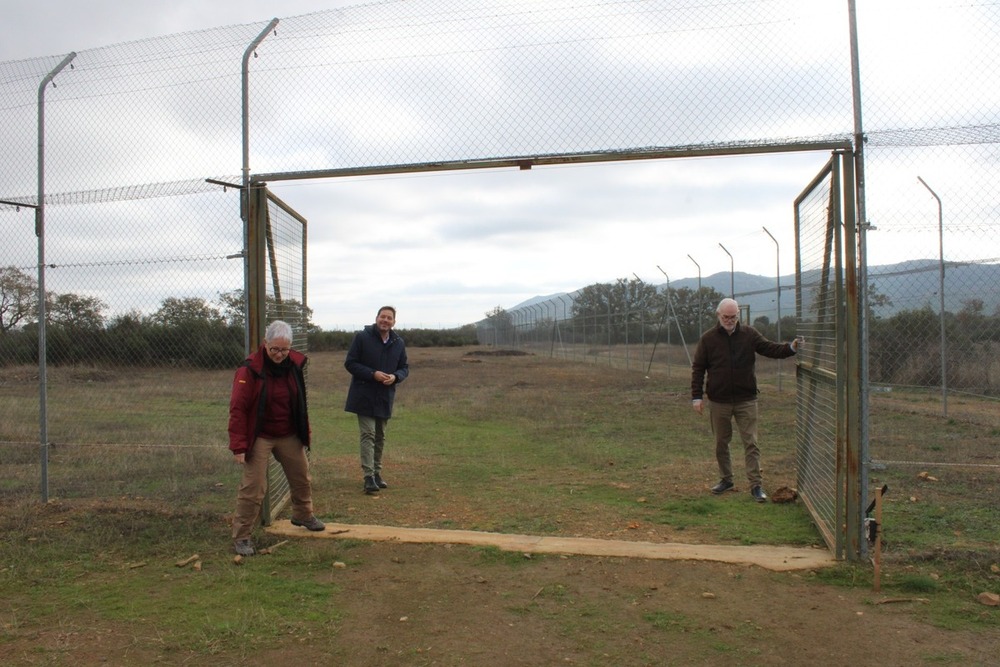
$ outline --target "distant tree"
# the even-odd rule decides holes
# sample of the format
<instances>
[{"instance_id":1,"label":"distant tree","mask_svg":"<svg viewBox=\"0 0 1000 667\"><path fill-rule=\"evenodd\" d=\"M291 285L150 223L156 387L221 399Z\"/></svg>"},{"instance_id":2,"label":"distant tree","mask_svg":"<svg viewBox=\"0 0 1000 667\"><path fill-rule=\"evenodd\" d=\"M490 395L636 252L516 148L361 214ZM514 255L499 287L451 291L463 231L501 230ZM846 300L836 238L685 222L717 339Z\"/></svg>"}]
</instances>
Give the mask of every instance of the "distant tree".
<instances>
[{"instance_id":1,"label":"distant tree","mask_svg":"<svg viewBox=\"0 0 1000 667\"><path fill-rule=\"evenodd\" d=\"M303 331L307 334L319 330L311 323L312 309L303 305L300 301L293 299L285 299L279 302L272 295L267 295L265 301L265 321L271 321L277 319L284 320L296 330Z\"/></svg>"},{"instance_id":2,"label":"distant tree","mask_svg":"<svg viewBox=\"0 0 1000 667\"><path fill-rule=\"evenodd\" d=\"M699 290L693 290L689 288L671 289L671 294L673 301L673 309L686 341L696 341L704 330L715 324L716 320L715 310L725 295L710 287L704 286Z\"/></svg>"},{"instance_id":3,"label":"distant tree","mask_svg":"<svg viewBox=\"0 0 1000 667\"><path fill-rule=\"evenodd\" d=\"M971 316L981 316L985 309L985 305L983 299L974 298L962 300L962 307L960 314Z\"/></svg>"},{"instance_id":4,"label":"distant tree","mask_svg":"<svg viewBox=\"0 0 1000 667\"><path fill-rule=\"evenodd\" d=\"M107 304L98 298L79 295L70 293L64 294L50 294L47 297L46 317L48 322L52 324L61 325L70 329L92 331L100 330L104 327L105 319L103 312L107 309Z\"/></svg>"},{"instance_id":5,"label":"distant tree","mask_svg":"<svg viewBox=\"0 0 1000 667\"><path fill-rule=\"evenodd\" d=\"M598 322L602 319L618 323L617 329L626 318L631 321L650 320L650 314L656 311L661 302L655 286L637 279L620 278L613 283L595 283L582 288L573 301L573 316Z\"/></svg>"},{"instance_id":6,"label":"distant tree","mask_svg":"<svg viewBox=\"0 0 1000 667\"><path fill-rule=\"evenodd\" d=\"M265 320L281 319L286 321L295 328L303 330L308 334L319 333L322 329L312 323L313 310L307 306L303 306L300 301L292 299L285 299L280 303L271 295L266 295L265 300ZM240 330L244 330L246 303L244 297L244 290L239 289L218 294L218 299L221 309L221 315L227 324Z\"/></svg>"},{"instance_id":7,"label":"distant tree","mask_svg":"<svg viewBox=\"0 0 1000 667\"><path fill-rule=\"evenodd\" d=\"M238 289L227 292L219 293L219 301L222 315L228 325L243 330L245 323L245 302L243 289Z\"/></svg>"},{"instance_id":8,"label":"distant tree","mask_svg":"<svg viewBox=\"0 0 1000 667\"><path fill-rule=\"evenodd\" d=\"M781 327L782 339L785 341L789 341L797 336L798 320L796 316L792 315L786 315L781 318Z\"/></svg>"},{"instance_id":9,"label":"distant tree","mask_svg":"<svg viewBox=\"0 0 1000 667\"><path fill-rule=\"evenodd\" d=\"M146 324L146 319L138 310L132 310L116 316L112 319L108 325L108 329L118 334L129 334L141 332Z\"/></svg>"},{"instance_id":10,"label":"distant tree","mask_svg":"<svg viewBox=\"0 0 1000 667\"><path fill-rule=\"evenodd\" d=\"M515 329L513 322L512 315L499 305L485 313L486 319L486 324L484 333L487 339L481 342L493 345L511 345L515 343Z\"/></svg>"},{"instance_id":11,"label":"distant tree","mask_svg":"<svg viewBox=\"0 0 1000 667\"><path fill-rule=\"evenodd\" d=\"M770 339L774 339L776 336L777 327L772 324L768 316L759 316L753 320L752 324L753 328L757 329L761 334Z\"/></svg>"},{"instance_id":12,"label":"distant tree","mask_svg":"<svg viewBox=\"0 0 1000 667\"><path fill-rule=\"evenodd\" d=\"M634 323L640 322L651 324L658 316L662 299L655 286L637 279L630 280L622 278L613 283L596 283L583 288L574 299L573 307L574 329L584 331L602 341L623 342L626 335L626 326L633 328Z\"/></svg>"},{"instance_id":13,"label":"distant tree","mask_svg":"<svg viewBox=\"0 0 1000 667\"><path fill-rule=\"evenodd\" d=\"M880 315L876 313L876 309L891 309L894 304L889 296L879 291L874 283L869 283L867 295L869 317L874 320L881 319Z\"/></svg>"},{"instance_id":14,"label":"distant tree","mask_svg":"<svg viewBox=\"0 0 1000 667\"><path fill-rule=\"evenodd\" d=\"M623 309L621 312L629 323L642 322L649 322L655 319L655 312L659 309L662 299L655 285L643 281L639 279L629 280L620 279L614 285L613 292L620 303L618 307Z\"/></svg>"},{"instance_id":15,"label":"distant tree","mask_svg":"<svg viewBox=\"0 0 1000 667\"><path fill-rule=\"evenodd\" d=\"M948 333L949 347L954 347L958 340L969 340L969 347L975 342L995 339L996 321L985 315L985 304L982 299L971 298L962 301L962 308L954 317L949 319L954 325Z\"/></svg>"},{"instance_id":16,"label":"distant tree","mask_svg":"<svg viewBox=\"0 0 1000 667\"><path fill-rule=\"evenodd\" d=\"M580 290L574 300L573 307L573 317L587 318L605 316L611 312L612 290L612 285L608 283L596 283L587 286Z\"/></svg>"},{"instance_id":17,"label":"distant tree","mask_svg":"<svg viewBox=\"0 0 1000 667\"><path fill-rule=\"evenodd\" d=\"M159 309L151 315L151 320L156 324L171 327L180 327L193 324L221 324L225 322L221 312L203 299L198 297L189 297L183 298L169 297L164 299Z\"/></svg>"},{"instance_id":18,"label":"distant tree","mask_svg":"<svg viewBox=\"0 0 1000 667\"><path fill-rule=\"evenodd\" d=\"M618 311L619 304L615 304L614 286L609 283L595 283L585 287L578 292L573 302L573 329L582 331L584 336L590 335L595 341L608 342L610 334L609 330L612 325L612 314Z\"/></svg>"},{"instance_id":19,"label":"distant tree","mask_svg":"<svg viewBox=\"0 0 1000 667\"><path fill-rule=\"evenodd\" d=\"M937 373L938 361L940 318L928 305L919 309L899 311L887 319L873 321L869 331L869 342L870 376L872 381L894 384L916 384L929 386L933 384Z\"/></svg>"},{"instance_id":20,"label":"distant tree","mask_svg":"<svg viewBox=\"0 0 1000 667\"><path fill-rule=\"evenodd\" d=\"M38 297L38 283L34 278L15 267L7 266L0 269L0 335L4 334L37 317Z\"/></svg>"},{"instance_id":21,"label":"distant tree","mask_svg":"<svg viewBox=\"0 0 1000 667\"><path fill-rule=\"evenodd\" d=\"M442 329L400 329L398 333L404 338L408 347L454 347L479 344L475 325L467 325L460 328Z\"/></svg>"},{"instance_id":22,"label":"distant tree","mask_svg":"<svg viewBox=\"0 0 1000 667\"><path fill-rule=\"evenodd\" d=\"M311 332L308 336L309 351L314 352L336 350L347 350L352 342L355 332L341 331L331 331L321 330L319 331Z\"/></svg>"}]
</instances>

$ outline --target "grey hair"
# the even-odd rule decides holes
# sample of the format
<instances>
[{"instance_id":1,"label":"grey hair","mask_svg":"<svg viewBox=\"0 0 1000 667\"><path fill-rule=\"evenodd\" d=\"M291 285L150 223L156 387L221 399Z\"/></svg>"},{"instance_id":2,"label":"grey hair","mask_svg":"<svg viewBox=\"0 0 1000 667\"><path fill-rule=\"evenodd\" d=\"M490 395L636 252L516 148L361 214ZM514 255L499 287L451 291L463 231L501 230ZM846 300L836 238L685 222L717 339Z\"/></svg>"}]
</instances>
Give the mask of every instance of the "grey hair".
<instances>
[{"instance_id":1,"label":"grey hair","mask_svg":"<svg viewBox=\"0 0 1000 667\"><path fill-rule=\"evenodd\" d=\"M280 320L277 320L270 323L267 328L265 334L265 340L272 341L278 339L286 339L291 343L293 339L293 334L291 326L285 322Z\"/></svg>"},{"instance_id":2,"label":"grey hair","mask_svg":"<svg viewBox=\"0 0 1000 667\"><path fill-rule=\"evenodd\" d=\"M724 306L729 305L733 305L738 307L738 302L734 299L728 297L721 300L716 310L716 314L720 313Z\"/></svg>"}]
</instances>

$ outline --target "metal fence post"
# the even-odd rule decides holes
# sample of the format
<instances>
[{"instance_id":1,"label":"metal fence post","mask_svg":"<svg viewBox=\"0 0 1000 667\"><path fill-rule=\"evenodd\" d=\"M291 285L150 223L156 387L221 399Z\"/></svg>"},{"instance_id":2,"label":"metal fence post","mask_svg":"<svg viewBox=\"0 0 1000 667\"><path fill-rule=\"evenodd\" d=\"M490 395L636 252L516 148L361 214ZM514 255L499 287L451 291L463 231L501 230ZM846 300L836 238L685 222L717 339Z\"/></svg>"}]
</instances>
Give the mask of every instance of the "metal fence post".
<instances>
[{"instance_id":1,"label":"metal fence post","mask_svg":"<svg viewBox=\"0 0 1000 667\"><path fill-rule=\"evenodd\" d=\"M45 92L49 83L76 57L76 53L71 51L39 84L37 112L38 126L37 181L37 206L35 210L36 224L38 270L38 316L39 338L38 342L39 366L39 429L41 468L41 499L43 503L48 501L48 457L47 388L46 295L45 277L46 273L45 240Z\"/></svg>"},{"instance_id":2,"label":"metal fence post","mask_svg":"<svg viewBox=\"0 0 1000 667\"><path fill-rule=\"evenodd\" d=\"M946 355L947 341L945 323L945 267L943 245L943 209L941 199L919 175L918 179L937 201L938 213L939 257L939 312L940 334L940 369L943 417L947 418L947 381L946 370L947 366Z\"/></svg>"},{"instance_id":3,"label":"metal fence post","mask_svg":"<svg viewBox=\"0 0 1000 667\"><path fill-rule=\"evenodd\" d=\"M776 246L776 297L777 319L777 340L782 342L781 329L781 294L780 271L780 246L774 236L768 231L766 227L762 227L763 231L772 239ZM781 393L782 387L782 361L780 358L777 363L778 370L777 373L777 390Z\"/></svg>"}]
</instances>

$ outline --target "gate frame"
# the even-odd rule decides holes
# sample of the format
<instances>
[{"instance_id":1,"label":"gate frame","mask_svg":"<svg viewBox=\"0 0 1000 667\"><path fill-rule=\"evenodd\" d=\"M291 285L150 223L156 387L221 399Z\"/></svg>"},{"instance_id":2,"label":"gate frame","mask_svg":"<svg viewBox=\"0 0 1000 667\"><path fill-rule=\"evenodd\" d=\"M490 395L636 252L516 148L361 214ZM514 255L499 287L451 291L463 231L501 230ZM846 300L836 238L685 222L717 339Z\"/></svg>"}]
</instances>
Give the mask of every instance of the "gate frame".
<instances>
[{"instance_id":1,"label":"gate frame","mask_svg":"<svg viewBox=\"0 0 1000 667\"><path fill-rule=\"evenodd\" d=\"M866 543L862 539L863 517L863 452L867 451L860 428L863 422L861 353L863 349L858 304L859 247L856 198L863 189L856 179L855 163L861 158L849 140L834 141L796 142L771 145L694 146L679 148L652 148L618 151L519 156L473 160L462 160L317 170L264 173L254 175L252 185L268 182L499 168L515 168L528 171L534 166L593 163L660 159L828 151L833 153L831 160L838 163L838 200L841 213L837 228L843 232L843 256L850 259L850 265L837 289L843 289L842 308L837 319L842 354L838 354L838 376L844 383L844 391L838 391L838 402L843 408L838 415L838 469L843 461L844 484L838 485L838 538L832 547L837 557L857 560L864 556Z\"/></svg>"},{"instance_id":2,"label":"gate frame","mask_svg":"<svg viewBox=\"0 0 1000 667\"><path fill-rule=\"evenodd\" d=\"M252 353L263 341L267 323L267 274L270 269L275 300L280 304L283 300L275 249L274 235L269 206L274 204L302 224L302 308L307 308L307 220L268 189L265 182L253 180L241 195L241 201L245 201L244 233L246 241L245 263L246 325L247 354ZM268 464L266 474L266 491L262 503L260 519L262 525L268 526L275 520L290 500L290 489L279 463L273 457ZM307 331L302 331L296 348L303 352L308 352Z\"/></svg>"},{"instance_id":3,"label":"gate frame","mask_svg":"<svg viewBox=\"0 0 1000 667\"><path fill-rule=\"evenodd\" d=\"M796 247L796 303L802 304L800 224L799 206L819 185L829 180L830 190L827 218L827 252L833 260L833 267L823 267L824 275L832 268L835 277L834 332L835 367L834 376L836 411L834 442L835 477L833 489L826 489L834 500L833 526L827 526L819 514L819 509L804 495L804 501L825 540L838 559L859 560L865 556L867 543L863 536L864 516L863 493L866 483L867 444L861 427L864 422L862 355L864 349L859 304L859 273L862 267L859 250L856 197L858 190L855 167L857 156L852 150L834 150L831 158L796 198L794 204ZM799 362L796 371L798 381L810 372ZM811 443L797 443L797 450L808 447ZM808 415L808 410L796 413ZM804 426L800 430L810 430Z\"/></svg>"}]
</instances>

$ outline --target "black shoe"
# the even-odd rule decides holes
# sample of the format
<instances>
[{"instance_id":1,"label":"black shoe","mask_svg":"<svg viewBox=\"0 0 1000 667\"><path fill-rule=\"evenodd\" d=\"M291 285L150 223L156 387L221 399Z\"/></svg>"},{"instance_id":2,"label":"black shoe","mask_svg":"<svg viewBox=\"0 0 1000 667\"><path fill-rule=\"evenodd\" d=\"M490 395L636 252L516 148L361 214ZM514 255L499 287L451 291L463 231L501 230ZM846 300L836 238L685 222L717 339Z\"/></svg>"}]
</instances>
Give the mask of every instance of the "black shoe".
<instances>
[{"instance_id":1,"label":"black shoe","mask_svg":"<svg viewBox=\"0 0 1000 667\"><path fill-rule=\"evenodd\" d=\"M756 485L751 488L750 493L753 499L757 502L761 503L766 502L767 496L760 485Z\"/></svg>"},{"instance_id":2,"label":"black shoe","mask_svg":"<svg viewBox=\"0 0 1000 667\"><path fill-rule=\"evenodd\" d=\"M303 527L311 531L316 531L316 532L325 530L325 524L314 516L313 516L306 520L300 520L293 518L291 520L291 525Z\"/></svg>"},{"instance_id":3,"label":"black shoe","mask_svg":"<svg viewBox=\"0 0 1000 667\"><path fill-rule=\"evenodd\" d=\"M711 492L716 495L720 495L726 492L734 489L734 483L730 481L721 480L718 484L712 487Z\"/></svg>"},{"instance_id":4,"label":"black shoe","mask_svg":"<svg viewBox=\"0 0 1000 667\"><path fill-rule=\"evenodd\" d=\"M382 479L379 473L375 473L374 478L375 483L379 489L384 489L388 488L388 484Z\"/></svg>"},{"instance_id":5,"label":"black shoe","mask_svg":"<svg viewBox=\"0 0 1000 667\"><path fill-rule=\"evenodd\" d=\"M379 491L379 487L374 476L366 476L364 479L364 492L367 494L377 494Z\"/></svg>"}]
</instances>

